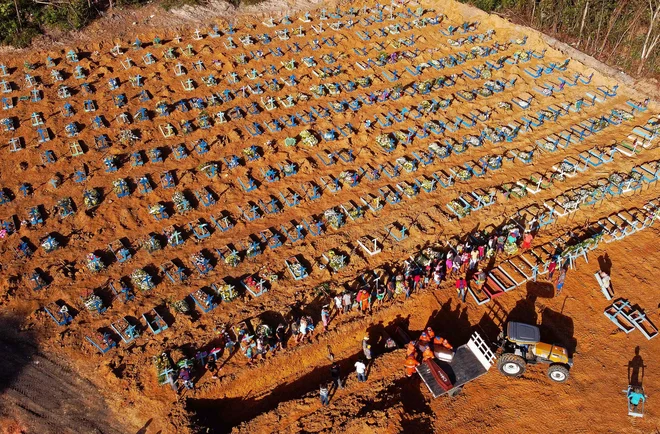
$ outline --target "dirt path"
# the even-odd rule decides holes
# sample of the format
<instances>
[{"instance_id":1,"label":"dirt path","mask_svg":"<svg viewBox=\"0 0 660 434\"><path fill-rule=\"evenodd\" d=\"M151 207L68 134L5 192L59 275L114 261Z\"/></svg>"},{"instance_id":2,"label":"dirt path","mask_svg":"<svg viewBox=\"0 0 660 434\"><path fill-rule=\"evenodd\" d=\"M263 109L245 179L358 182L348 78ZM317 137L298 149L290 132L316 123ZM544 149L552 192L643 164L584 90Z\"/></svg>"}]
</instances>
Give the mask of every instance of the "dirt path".
<instances>
[{"instance_id":1,"label":"dirt path","mask_svg":"<svg viewBox=\"0 0 660 434\"><path fill-rule=\"evenodd\" d=\"M33 333L28 330L20 331L20 320L5 316L0 319L0 351L3 355L3 368L0 374L0 420L7 424L3 428L9 429L10 424L16 424L16 432L100 433L115 434L124 434L138 429L125 422L111 410L97 387L70 369L67 363L53 354L46 354L40 349Z\"/></svg>"}]
</instances>

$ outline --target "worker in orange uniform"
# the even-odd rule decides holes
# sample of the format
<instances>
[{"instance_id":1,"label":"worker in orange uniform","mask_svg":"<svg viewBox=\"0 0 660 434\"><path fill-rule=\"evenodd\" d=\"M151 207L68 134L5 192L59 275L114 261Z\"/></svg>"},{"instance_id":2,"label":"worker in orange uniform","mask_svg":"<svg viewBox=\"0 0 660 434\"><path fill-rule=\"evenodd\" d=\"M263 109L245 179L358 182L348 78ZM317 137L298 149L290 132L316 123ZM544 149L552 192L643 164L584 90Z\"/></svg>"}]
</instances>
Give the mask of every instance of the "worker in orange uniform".
<instances>
[{"instance_id":1,"label":"worker in orange uniform","mask_svg":"<svg viewBox=\"0 0 660 434\"><path fill-rule=\"evenodd\" d=\"M426 329L426 333L431 341L432 340L435 336L435 334L432 328L431 327L427 327Z\"/></svg>"},{"instance_id":2,"label":"worker in orange uniform","mask_svg":"<svg viewBox=\"0 0 660 434\"><path fill-rule=\"evenodd\" d=\"M415 346L413 341L409 342L406 348L406 356L408 357L412 357L410 356L416 357L416 354L417 350Z\"/></svg>"},{"instance_id":3,"label":"worker in orange uniform","mask_svg":"<svg viewBox=\"0 0 660 434\"><path fill-rule=\"evenodd\" d=\"M446 339L442 338L443 337L436 336L433 341L434 347L437 347L442 346L448 349L452 350L453 348Z\"/></svg>"},{"instance_id":4,"label":"worker in orange uniform","mask_svg":"<svg viewBox=\"0 0 660 434\"><path fill-rule=\"evenodd\" d=\"M434 359L435 356L430 346L427 346L422 355L422 357L423 361L431 359L431 360Z\"/></svg>"},{"instance_id":5,"label":"worker in orange uniform","mask_svg":"<svg viewBox=\"0 0 660 434\"><path fill-rule=\"evenodd\" d=\"M408 357L405 361L404 365L405 367L407 377L411 377L416 372L416 368L420 363L413 357Z\"/></svg>"},{"instance_id":6,"label":"worker in orange uniform","mask_svg":"<svg viewBox=\"0 0 660 434\"><path fill-rule=\"evenodd\" d=\"M425 346L427 346L431 341L431 339L425 331L423 332L422 332L420 337L419 339L419 343L420 347Z\"/></svg>"}]
</instances>

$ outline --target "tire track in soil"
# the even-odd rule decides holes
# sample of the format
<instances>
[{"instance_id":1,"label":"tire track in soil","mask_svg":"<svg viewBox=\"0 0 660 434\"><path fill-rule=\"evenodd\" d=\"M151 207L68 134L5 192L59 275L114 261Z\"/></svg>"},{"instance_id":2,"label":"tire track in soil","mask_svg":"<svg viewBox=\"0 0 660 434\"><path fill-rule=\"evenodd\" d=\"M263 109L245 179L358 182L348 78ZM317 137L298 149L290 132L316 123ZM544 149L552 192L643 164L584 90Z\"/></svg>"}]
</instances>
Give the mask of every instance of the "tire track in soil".
<instances>
[{"instance_id":1,"label":"tire track in soil","mask_svg":"<svg viewBox=\"0 0 660 434\"><path fill-rule=\"evenodd\" d=\"M19 425L30 432L83 434L89 433L122 434L138 430L121 423L109 409L108 405L98 389L90 382L74 372L59 359L51 356L42 351L33 333L29 330L21 330L21 322L16 318L5 316L0 318L0 354L3 354L3 368L0 372L0 420L18 421Z\"/></svg>"}]
</instances>

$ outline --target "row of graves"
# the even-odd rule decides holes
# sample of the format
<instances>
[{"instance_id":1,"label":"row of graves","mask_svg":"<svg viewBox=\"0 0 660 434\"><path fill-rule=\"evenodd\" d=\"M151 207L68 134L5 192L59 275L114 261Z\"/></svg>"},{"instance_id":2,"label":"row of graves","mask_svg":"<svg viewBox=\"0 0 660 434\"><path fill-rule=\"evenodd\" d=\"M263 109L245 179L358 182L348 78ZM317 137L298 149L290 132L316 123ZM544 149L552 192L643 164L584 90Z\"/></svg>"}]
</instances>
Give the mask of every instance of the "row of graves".
<instances>
[{"instance_id":1,"label":"row of graves","mask_svg":"<svg viewBox=\"0 0 660 434\"><path fill-rule=\"evenodd\" d=\"M538 154L567 151L608 127L635 120L648 103L617 98L617 89L591 85L592 77L569 73L567 60L557 63L545 59L545 53L525 49L526 38L499 42L495 33L469 21L455 27L421 9L398 12L379 5L370 9L323 11L276 23L270 18L262 24L194 32L189 43L180 37L144 43L137 38L128 48L117 43L108 54L67 52L63 58L46 58L44 64L24 63L23 70L0 65L3 118L0 125L8 139L8 151L34 155L45 178L44 188L21 183L18 195L5 186L0 195L0 204L12 208L19 202L35 202L41 188L58 189L64 181L78 184L83 204L87 210L101 209L104 199L101 189L90 184L108 180L117 198L173 192L169 203L155 199L145 211L162 225L159 233L141 234L132 240L117 240L106 247L114 258L109 264L96 249L83 260L90 273L100 273L112 263L125 264L140 249L148 252L179 246L189 237L204 245L215 234L229 234L238 221L257 225L273 218L271 227L220 247L203 248L184 262L172 257L153 270L135 269L128 277L83 295L79 303L51 302L44 309L60 326L72 322L77 308L101 316L115 301L130 302L138 292L148 292L159 282L178 284L196 274L207 281L220 268L231 268L264 252L339 229L385 207L427 193L489 175L506 163L531 164ZM551 174L537 174L511 184L462 195L445 207L458 218L497 202L499 193L511 198L553 187L553 182L611 161L618 154L632 156L651 146L658 133L657 120L635 128L628 139L609 148L598 146L559 162ZM258 298L281 276L303 281L313 270L302 255L286 255L280 272L264 267L239 279L226 278L197 290L169 307L184 313L195 307L209 313L219 302L235 300L241 289ZM594 187L592 197L613 196L657 176L657 162L647 162L628 174L612 174L605 185ZM144 327L123 317L87 340L103 353L120 341L130 343ZM299 172L300 165L287 156L274 165L266 163L265 152L273 144L283 145L288 154L311 157L324 175L299 182L299 189L289 187ZM48 220L43 203L26 207L28 224L44 232L38 243L47 254L66 247ZM363 236L356 242L370 257L380 253L385 239L400 242L408 237L409 228L393 220L378 233ZM229 172L247 199L231 212L221 209L215 189L221 171ZM338 196L337 205L297 220L275 223L286 209L317 200L326 193ZM362 161L350 144L361 134L376 138L366 146L384 159L382 164ZM318 266L338 273L350 258L338 247L322 253ZM141 315L147 329L156 335L168 327L166 310L161 306ZM585 119L539 139L529 148L514 148L522 137L552 128L564 119ZM77 212L72 197L59 198L53 210L60 221ZM214 182L185 189L178 181L185 165L204 176L190 183ZM36 249L28 238L17 240L16 256L29 260ZM510 148L503 154L470 159L472 154L496 143ZM36 291L47 287L51 279L40 268L28 277ZM1 220L6 236L14 234L24 216L11 215ZM559 216L569 213L558 198L543 207ZM197 217L183 224L171 222L202 210L212 211L208 217ZM354 200L344 196L357 185L372 191ZM177 78L181 87L173 89L162 83L164 76ZM363 48L346 47L354 35L364 41ZM449 168L447 162L460 158L468 160ZM544 223L549 219L538 211L533 216ZM31 110L30 105L50 108L50 112ZM140 171L150 167L160 172L157 176ZM599 106L612 106L616 100L621 103L603 113ZM515 121L498 121L520 112ZM428 47L442 47L431 56ZM253 140L266 144L243 146ZM64 176L54 172L74 169Z\"/></svg>"}]
</instances>

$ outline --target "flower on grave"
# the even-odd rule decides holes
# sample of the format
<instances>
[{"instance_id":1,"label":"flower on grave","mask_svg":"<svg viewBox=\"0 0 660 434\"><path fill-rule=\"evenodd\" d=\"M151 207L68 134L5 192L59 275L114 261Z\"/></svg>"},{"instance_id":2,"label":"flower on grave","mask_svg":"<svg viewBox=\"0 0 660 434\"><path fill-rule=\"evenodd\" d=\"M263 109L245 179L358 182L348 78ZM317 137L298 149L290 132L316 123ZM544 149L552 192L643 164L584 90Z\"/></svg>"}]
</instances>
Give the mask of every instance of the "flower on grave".
<instances>
[{"instance_id":1,"label":"flower on grave","mask_svg":"<svg viewBox=\"0 0 660 434\"><path fill-rule=\"evenodd\" d=\"M140 268L138 268L131 273L130 278L133 285L142 291L149 291L152 287L151 277L147 272Z\"/></svg>"},{"instance_id":2,"label":"flower on grave","mask_svg":"<svg viewBox=\"0 0 660 434\"><path fill-rule=\"evenodd\" d=\"M475 96L473 92L460 91L456 93L458 94L466 100L469 101L473 101L475 98Z\"/></svg>"},{"instance_id":3,"label":"flower on grave","mask_svg":"<svg viewBox=\"0 0 660 434\"><path fill-rule=\"evenodd\" d=\"M278 279L278 275L270 269L269 268L264 266L260 270L258 274L259 277L271 283L275 283Z\"/></svg>"},{"instance_id":4,"label":"flower on grave","mask_svg":"<svg viewBox=\"0 0 660 434\"><path fill-rule=\"evenodd\" d=\"M257 155L256 151L254 146L249 146L251 147L247 147L242 150L242 153L249 159L255 158Z\"/></svg>"},{"instance_id":5,"label":"flower on grave","mask_svg":"<svg viewBox=\"0 0 660 434\"><path fill-rule=\"evenodd\" d=\"M479 46L474 46L476 47L472 47L470 51L474 54L474 55L479 56L483 55L485 53L485 49L483 47Z\"/></svg>"},{"instance_id":6,"label":"flower on grave","mask_svg":"<svg viewBox=\"0 0 660 434\"><path fill-rule=\"evenodd\" d=\"M467 149L467 144L463 142L459 143L457 142L453 144L453 148L456 153L458 153L465 152Z\"/></svg>"},{"instance_id":7,"label":"flower on grave","mask_svg":"<svg viewBox=\"0 0 660 434\"><path fill-rule=\"evenodd\" d=\"M348 211L349 216L353 219L357 219L363 216L364 214L364 212L361 207L357 207L353 208L350 208Z\"/></svg>"},{"instance_id":8,"label":"flower on grave","mask_svg":"<svg viewBox=\"0 0 660 434\"><path fill-rule=\"evenodd\" d=\"M143 247L150 253L162 249L162 246L158 238L151 236L148 240L147 239L143 245Z\"/></svg>"},{"instance_id":9,"label":"flower on grave","mask_svg":"<svg viewBox=\"0 0 660 434\"><path fill-rule=\"evenodd\" d=\"M289 164L290 163L285 163L282 167L283 171L285 175L292 175L296 173L295 166L293 163Z\"/></svg>"},{"instance_id":10,"label":"flower on grave","mask_svg":"<svg viewBox=\"0 0 660 434\"><path fill-rule=\"evenodd\" d=\"M295 276L299 278L305 275L305 269L301 264L296 262L297 263L293 263L289 264L289 268L293 274Z\"/></svg>"},{"instance_id":11,"label":"flower on grave","mask_svg":"<svg viewBox=\"0 0 660 434\"><path fill-rule=\"evenodd\" d=\"M526 187L522 187L518 185L514 185L510 190L510 192L514 197L521 198L527 196L527 191Z\"/></svg>"},{"instance_id":12,"label":"flower on grave","mask_svg":"<svg viewBox=\"0 0 660 434\"><path fill-rule=\"evenodd\" d=\"M417 190L412 186L408 185L406 185L403 187L403 191L406 196L411 197L416 195L417 194Z\"/></svg>"},{"instance_id":13,"label":"flower on grave","mask_svg":"<svg viewBox=\"0 0 660 434\"><path fill-rule=\"evenodd\" d=\"M477 93L483 97L488 97L493 95L493 91L490 90L490 89L483 87L478 89L477 88Z\"/></svg>"},{"instance_id":14,"label":"flower on grave","mask_svg":"<svg viewBox=\"0 0 660 434\"><path fill-rule=\"evenodd\" d=\"M469 214L469 209L465 207L457 200L452 200L448 204L461 219Z\"/></svg>"},{"instance_id":15,"label":"flower on grave","mask_svg":"<svg viewBox=\"0 0 660 434\"><path fill-rule=\"evenodd\" d=\"M175 312L182 313L184 314L190 312L190 307L188 303L185 299L180 299L182 300L177 300L170 303L170 304Z\"/></svg>"},{"instance_id":16,"label":"flower on grave","mask_svg":"<svg viewBox=\"0 0 660 434\"><path fill-rule=\"evenodd\" d=\"M126 181L124 179L120 178L121 179L117 179L112 182L113 187L113 191L118 194L121 194L125 192L127 185L126 186Z\"/></svg>"},{"instance_id":17,"label":"flower on grave","mask_svg":"<svg viewBox=\"0 0 660 434\"><path fill-rule=\"evenodd\" d=\"M83 200L87 208L89 209L99 205L100 201L100 192L96 189L92 188L84 191L83 194Z\"/></svg>"},{"instance_id":18,"label":"flower on grave","mask_svg":"<svg viewBox=\"0 0 660 434\"><path fill-rule=\"evenodd\" d=\"M399 163L408 173L412 172L416 170L416 166L414 162L414 161L406 159L402 157L402 158L397 159L397 163Z\"/></svg>"},{"instance_id":19,"label":"flower on grave","mask_svg":"<svg viewBox=\"0 0 660 434\"><path fill-rule=\"evenodd\" d=\"M489 68L484 68L481 72L481 77L488 80L489 79L492 77L492 70Z\"/></svg>"},{"instance_id":20,"label":"flower on grave","mask_svg":"<svg viewBox=\"0 0 660 434\"><path fill-rule=\"evenodd\" d=\"M341 215L333 209L329 209L324 212L324 217L326 221L332 228L337 229L341 226L342 222Z\"/></svg>"},{"instance_id":21,"label":"flower on grave","mask_svg":"<svg viewBox=\"0 0 660 434\"><path fill-rule=\"evenodd\" d=\"M450 152L448 147L446 146L441 146L436 143L432 143L434 144L429 145L429 149L437 156L440 158L443 158L448 157Z\"/></svg>"},{"instance_id":22,"label":"flower on grave","mask_svg":"<svg viewBox=\"0 0 660 434\"><path fill-rule=\"evenodd\" d=\"M462 181L466 181L470 179L471 178L471 174L470 173L467 169L463 168L461 168L456 171L456 178Z\"/></svg>"},{"instance_id":23,"label":"flower on grave","mask_svg":"<svg viewBox=\"0 0 660 434\"><path fill-rule=\"evenodd\" d=\"M567 162L562 162L560 166L561 171L562 171L565 173L573 173L577 171L576 167L574 165L570 164Z\"/></svg>"},{"instance_id":24,"label":"flower on grave","mask_svg":"<svg viewBox=\"0 0 660 434\"><path fill-rule=\"evenodd\" d=\"M473 135L469 135L465 137L465 141L470 145L474 147L477 147L481 145L481 141L479 138L479 137Z\"/></svg>"},{"instance_id":25,"label":"flower on grave","mask_svg":"<svg viewBox=\"0 0 660 434\"><path fill-rule=\"evenodd\" d=\"M308 146L312 147L318 144L318 140L314 134L309 130L303 130L300 134L301 137L303 142L304 143Z\"/></svg>"},{"instance_id":26,"label":"flower on grave","mask_svg":"<svg viewBox=\"0 0 660 434\"><path fill-rule=\"evenodd\" d=\"M232 285L224 284L216 284L215 286L217 294L221 297L223 301L231 301L238 297L238 293Z\"/></svg>"},{"instance_id":27,"label":"flower on grave","mask_svg":"<svg viewBox=\"0 0 660 434\"><path fill-rule=\"evenodd\" d=\"M488 166L494 169L500 166L501 164L501 158L496 156L490 156L487 158L488 164Z\"/></svg>"},{"instance_id":28,"label":"flower on grave","mask_svg":"<svg viewBox=\"0 0 660 434\"><path fill-rule=\"evenodd\" d=\"M630 172L630 176L633 180L637 181L641 181L642 177L642 175L640 172L634 171L632 171Z\"/></svg>"},{"instance_id":29,"label":"flower on grave","mask_svg":"<svg viewBox=\"0 0 660 434\"><path fill-rule=\"evenodd\" d=\"M345 266L345 261L343 256L342 255L338 255L334 250L329 250L327 254L328 262L328 266L335 271L339 270Z\"/></svg>"},{"instance_id":30,"label":"flower on grave","mask_svg":"<svg viewBox=\"0 0 660 434\"><path fill-rule=\"evenodd\" d=\"M232 267L236 267L240 262L240 257L237 251L232 251L224 257L224 262L228 265Z\"/></svg>"},{"instance_id":31,"label":"flower on grave","mask_svg":"<svg viewBox=\"0 0 660 434\"><path fill-rule=\"evenodd\" d=\"M100 258L93 253L89 253L86 258L87 262L87 266L89 270L93 273L99 272L105 268L104 264L101 262Z\"/></svg>"},{"instance_id":32,"label":"flower on grave","mask_svg":"<svg viewBox=\"0 0 660 434\"><path fill-rule=\"evenodd\" d=\"M172 198L175 208L178 213L183 214L190 210L190 204L185 197L182 192L178 191L174 193Z\"/></svg>"},{"instance_id":33,"label":"flower on grave","mask_svg":"<svg viewBox=\"0 0 660 434\"><path fill-rule=\"evenodd\" d=\"M99 309L103 304L101 298L97 295L92 293L83 298L83 303L86 309L91 312L97 312Z\"/></svg>"},{"instance_id":34,"label":"flower on grave","mask_svg":"<svg viewBox=\"0 0 660 434\"><path fill-rule=\"evenodd\" d=\"M49 237L42 241L41 245L44 250L48 253L49 253L58 249L59 248L59 244L56 239L52 238L54 237L49 236Z\"/></svg>"},{"instance_id":35,"label":"flower on grave","mask_svg":"<svg viewBox=\"0 0 660 434\"><path fill-rule=\"evenodd\" d=\"M199 252L191 255L191 260L193 264L198 265L202 267L204 267L206 262L207 262L203 255Z\"/></svg>"},{"instance_id":36,"label":"flower on grave","mask_svg":"<svg viewBox=\"0 0 660 434\"><path fill-rule=\"evenodd\" d=\"M434 186L434 182L430 180L425 179L420 182L422 189L423 189L428 192L432 190Z\"/></svg>"}]
</instances>

